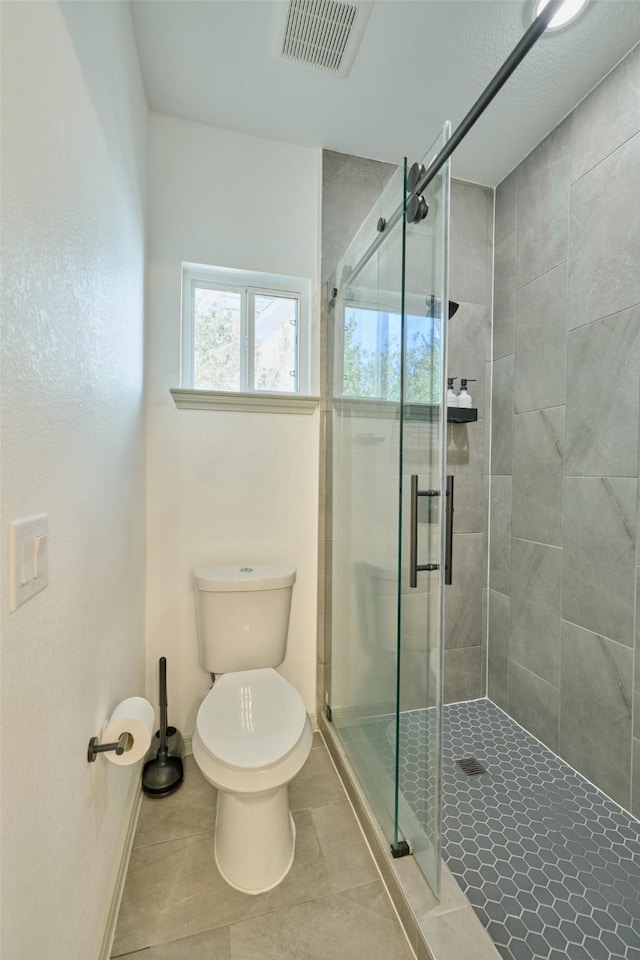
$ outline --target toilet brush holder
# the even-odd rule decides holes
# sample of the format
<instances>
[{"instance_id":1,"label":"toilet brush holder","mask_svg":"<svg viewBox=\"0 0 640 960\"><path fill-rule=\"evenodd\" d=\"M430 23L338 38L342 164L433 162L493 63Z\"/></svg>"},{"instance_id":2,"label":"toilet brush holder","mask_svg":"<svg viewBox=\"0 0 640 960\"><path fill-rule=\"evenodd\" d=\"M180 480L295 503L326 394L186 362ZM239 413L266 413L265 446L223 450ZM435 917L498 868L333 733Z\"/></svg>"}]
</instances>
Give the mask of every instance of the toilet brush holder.
<instances>
[{"instance_id":1,"label":"toilet brush holder","mask_svg":"<svg viewBox=\"0 0 640 960\"><path fill-rule=\"evenodd\" d=\"M167 726L167 752L168 756L179 757L182 761L184 758L184 745L183 738L180 732L176 727ZM144 764L157 756L160 745L161 730L157 730L152 738L150 747L144 759Z\"/></svg>"},{"instance_id":2,"label":"toilet brush holder","mask_svg":"<svg viewBox=\"0 0 640 960\"><path fill-rule=\"evenodd\" d=\"M183 750L183 739L177 728L168 725L167 710L166 658L161 657L159 663L160 728L152 739L151 748L144 763L142 777L142 787L145 794L150 797L163 797L169 795L179 788L184 779Z\"/></svg>"}]
</instances>

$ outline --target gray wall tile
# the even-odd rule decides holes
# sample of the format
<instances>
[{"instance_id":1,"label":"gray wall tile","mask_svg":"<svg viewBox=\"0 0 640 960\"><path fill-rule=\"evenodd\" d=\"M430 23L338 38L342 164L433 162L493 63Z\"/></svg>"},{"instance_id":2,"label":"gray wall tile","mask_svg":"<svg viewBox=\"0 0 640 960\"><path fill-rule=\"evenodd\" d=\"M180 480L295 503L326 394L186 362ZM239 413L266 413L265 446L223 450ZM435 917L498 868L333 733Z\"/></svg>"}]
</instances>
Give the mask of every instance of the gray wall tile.
<instances>
[{"instance_id":1,"label":"gray wall tile","mask_svg":"<svg viewBox=\"0 0 640 960\"><path fill-rule=\"evenodd\" d=\"M640 307L634 307L621 313L571 331L568 336L567 369L566 457L565 474L571 476L598 476L637 477L640 379Z\"/></svg>"},{"instance_id":2,"label":"gray wall tile","mask_svg":"<svg viewBox=\"0 0 640 960\"><path fill-rule=\"evenodd\" d=\"M529 155L517 169L517 245L516 264L517 286L520 287L541 276L567 259L567 230L568 190L570 175L570 127L564 121Z\"/></svg>"},{"instance_id":3,"label":"gray wall tile","mask_svg":"<svg viewBox=\"0 0 640 960\"><path fill-rule=\"evenodd\" d=\"M467 424L447 424L447 471L455 476L455 496L454 529L455 533L482 533L484 525L484 445L485 421L480 420L475 423Z\"/></svg>"},{"instance_id":4,"label":"gray wall tile","mask_svg":"<svg viewBox=\"0 0 640 960\"><path fill-rule=\"evenodd\" d=\"M564 429L565 412L563 406L513 416L513 495L512 536L554 545L561 545Z\"/></svg>"},{"instance_id":5,"label":"gray wall tile","mask_svg":"<svg viewBox=\"0 0 640 960\"><path fill-rule=\"evenodd\" d=\"M450 295L452 299L485 304L489 303L490 295L493 213L492 207L493 191L486 187L454 180L451 185L450 260Z\"/></svg>"},{"instance_id":6,"label":"gray wall tile","mask_svg":"<svg viewBox=\"0 0 640 960\"><path fill-rule=\"evenodd\" d=\"M572 186L569 239L568 326L572 328L615 313L640 303L640 218L634 213L640 193L640 133L636 135Z\"/></svg>"},{"instance_id":7,"label":"gray wall tile","mask_svg":"<svg viewBox=\"0 0 640 960\"><path fill-rule=\"evenodd\" d=\"M482 693L481 677L482 673L481 668L482 648L478 645L473 647L445 650L444 657L444 702L449 703L480 698Z\"/></svg>"},{"instance_id":8,"label":"gray wall tile","mask_svg":"<svg viewBox=\"0 0 640 960\"><path fill-rule=\"evenodd\" d=\"M571 118L571 178L574 182L640 130L640 111L638 105L640 86L640 46L637 46L624 60L621 64L599 83L597 87L578 105Z\"/></svg>"},{"instance_id":9,"label":"gray wall tile","mask_svg":"<svg viewBox=\"0 0 640 960\"><path fill-rule=\"evenodd\" d=\"M631 812L635 817L640 819L640 739L633 738L633 753L632 776L633 789L631 805Z\"/></svg>"},{"instance_id":10,"label":"gray wall tile","mask_svg":"<svg viewBox=\"0 0 640 960\"><path fill-rule=\"evenodd\" d=\"M630 797L631 720L633 652L629 648L572 624L563 622L561 649L561 695L559 748L562 756L616 801L628 808Z\"/></svg>"},{"instance_id":11,"label":"gray wall tile","mask_svg":"<svg viewBox=\"0 0 640 960\"><path fill-rule=\"evenodd\" d=\"M506 595L510 595L511 579L511 533L512 511L512 476L493 476L491 482L490 534L489 577L489 585L491 589Z\"/></svg>"},{"instance_id":12,"label":"gray wall tile","mask_svg":"<svg viewBox=\"0 0 640 960\"><path fill-rule=\"evenodd\" d=\"M473 406L478 408L478 416L483 419L485 415L486 371L486 358L489 352L490 336L490 310L486 305L461 301L459 309L450 323L448 330L447 359L447 376L456 377L455 389L459 391L461 378L473 379L475 382L468 384Z\"/></svg>"},{"instance_id":13,"label":"gray wall tile","mask_svg":"<svg viewBox=\"0 0 640 960\"><path fill-rule=\"evenodd\" d=\"M510 622L510 598L493 590L488 590L489 619L488 695L497 705L506 710L508 706L508 669Z\"/></svg>"},{"instance_id":14,"label":"gray wall tile","mask_svg":"<svg viewBox=\"0 0 640 960\"><path fill-rule=\"evenodd\" d=\"M512 233L495 247L495 268L493 327L493 358L497 359L514 353L515 305L515 260L516 234Z\"/></svg>"},{"instance_id":15,"label":"gray wall tile","mask_svg":"<svg viewBox=\"0 0 640 960\"><path fill-rule=\"evenodd\" d=\"M559 686L559 647L561 627L561 550L555 547L518 539L512 539L511 570L511 602L510 609L511 641L509 647L510 658L555 686Z\"/></svg>"},{"instance_id":16,"label":"gray wall tile","mask_svg":"<svg viewBox=\"0 0 640 960\"><path fill-rule=\"evenodd\" d=\"M640 739L640 567L636 567L636 579L635 583L636 599L636 616L635 639L635 655L634 662L635 670L634 693L634 722L633 733L636 738Z\"/></svg>"},{"instance_id":17,"label":"gray wall tile","mask_svg":"<svg viewBox=\"0 0 640 960\"><path fill-rule=\"evenodd\" d=\"M535 736L553 750L557 750L557 741L559 698L558 688L539 677L511 659L509 663L509 678L508 711L511 716Z\"/></svg>"},{"instance_id":18,"label":"gray wall tile","mask_svg":"<svg viewBox=\"0 0 640 960\"><path fill-rule=\"evenodd\" d=\"M496 475L506 475L511 474L512 467L513 397L513 381L514 359L512 355L493 362L493 382L491 448L491 474Z\"/></svg>"},{"instance_id":19,"label":"gray wall tile","mask_svg":"<svg viewBox=\"0 0 640 960\"><path fill-rule=\"evenodd\" d=\"M567 267L563 264L518 291L516 297L515 354L513 400L516 413L560 405L565 402L566 356L566 307Z\"/></svg>"},{"instance_id":20,"label":"gray wall tile","mask_svg":"<svg viewBox=\"0 0 640 960\"><path fill-rule=\"evenodd\" d=\"M495 234L494 241L496 245L501 243L507 236L515 231L516 225L517 168L503 180L497 188L495 195Z\"/></svg>"},{"instance_id":21,"label":"gray wall tile","mask_svg":"<svg viewBox=\"0 0 640 960\"><path fill-rule=\"evenodd\" d=\"M472 534L454 534L452 553L452 584L446 588L445 649L476 646L482 645L482 593L486 580L486 567L482 549L483 543L482 532Z\"/></svg>"},{"instance_id":22,"label":"gray wall tile","mask_svg":"<svg viewBox=\"0 0 640 960\"><path fill-rule=\"evenodd\" d=\"M640 420L640 219L636 214L640 185L640 47L631 53L496 190L493 357L491 378L493 417L489 437L490 489L489 587L488 693L496 699L508 690L506 707L524 725L552 745L558 708L557 686L545 684L544 675L558 682L556 636L558 582L562 583L561 614L579 627L622 643L630 652L635 639L635 737L640 742L640 632L633 636L634 606L640 611L640 594L636 599L636 546L640 531L640 501L636 500ZM597 754L607 747L608 723L602 722L589 731ZM538 555L549 562L526 584L526 564ZM517 293L513 339L510 334L514 249ZM552 565L562 553L562 576L554 580ZM640 805L640 785L633 803ZM508 670L504 657L510 644Z\"/></svg>"},{"instance_id":23,"label":"gray wall tile","mask_svg":"<svg viewBox=\"0 0 640 960\"><path fill-rule=\"evenodd\" d=\"M564 484L563 562L562 567L563 588L562 607L563 618L595 632L632 646L633 642L636 535L637 480L622 478L565 478Z\"/></svg>"},{"instance_id":24,"label":"gray wall tile","mask_svg":"<svg viewBox=\"0 0 640 960\"><path fill-rule=\"evenodd\" d=\"M322 215L322 254L321 279L323 283L330 277L361 224L379 197L385 185L396 169L395 165L325 150L323 154Z\"/></svg>"}]
</instances>

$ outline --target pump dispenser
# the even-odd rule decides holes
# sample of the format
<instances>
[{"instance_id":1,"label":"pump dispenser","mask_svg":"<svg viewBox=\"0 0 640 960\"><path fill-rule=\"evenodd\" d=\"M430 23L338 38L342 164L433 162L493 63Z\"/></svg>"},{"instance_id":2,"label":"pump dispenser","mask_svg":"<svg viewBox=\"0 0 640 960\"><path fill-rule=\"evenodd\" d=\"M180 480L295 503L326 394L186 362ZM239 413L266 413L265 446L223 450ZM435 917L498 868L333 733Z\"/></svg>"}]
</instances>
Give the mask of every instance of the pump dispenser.
<instances>
[{"instance_id":1,"label":"pump dispenser","mask_svg":"<svg viewBox=\"0 0 640 960\"><path fill-rule=\"evenodd\" d=\"M447 401L447 407L458 407L458 396L455 394L453 386L455 378L448 378Z\"/></svg>"},{"instance_id":2,"label":"pump dispenser","mask_svg":"<svg viewBox=\"0 0 640 960\"><path fill-rule=\"evenodd\" d=\"M457 407L468 409L472 407L472 400L471 396L468 392L467 387L468 382L476 382L474 378L461 378L461 387L459 395L457 397Z\"/></svg>"}]
</instances>

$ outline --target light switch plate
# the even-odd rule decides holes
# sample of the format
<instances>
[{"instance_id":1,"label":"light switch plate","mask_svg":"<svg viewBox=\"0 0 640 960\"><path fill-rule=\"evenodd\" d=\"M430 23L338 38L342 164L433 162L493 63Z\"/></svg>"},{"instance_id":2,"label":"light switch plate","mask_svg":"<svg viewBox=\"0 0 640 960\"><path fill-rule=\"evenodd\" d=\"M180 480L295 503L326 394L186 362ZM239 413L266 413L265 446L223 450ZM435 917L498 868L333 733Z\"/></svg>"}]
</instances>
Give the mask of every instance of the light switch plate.
<instances>
[{"instance_id":1,"label":"light switch plate","mask_svg":"<svg viewBox=\"0 0 640 960\"><path fill-rule=\"evenodd\" d=\"M10 522L10 611L14 611L33 596L47 586L48 580L48 515L41 514Z\"/></svg>"}]
</instances>

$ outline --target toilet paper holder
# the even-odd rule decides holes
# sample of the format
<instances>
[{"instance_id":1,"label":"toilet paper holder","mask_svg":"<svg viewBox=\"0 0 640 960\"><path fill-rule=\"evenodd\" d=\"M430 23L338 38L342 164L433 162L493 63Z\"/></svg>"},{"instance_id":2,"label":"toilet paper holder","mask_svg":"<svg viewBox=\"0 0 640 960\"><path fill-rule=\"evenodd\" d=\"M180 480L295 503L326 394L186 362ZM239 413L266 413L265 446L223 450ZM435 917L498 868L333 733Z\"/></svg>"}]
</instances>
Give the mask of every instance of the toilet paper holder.
<instances>
[{"instance_id":1,"label":"toilet paper holder","mask_svg":"<svg viewBox=\"0 0 640 960\"><path fill-rule=\"evenodd\" d=\"M120 736L117 742L99 744L99 738L95 736L90 739L88 747L87 756L88 763L94 762L98 753L115 751L116 755L120 756L133 744L133 738L131 734L125 731Z\"/></svg>"}]
</instances>

